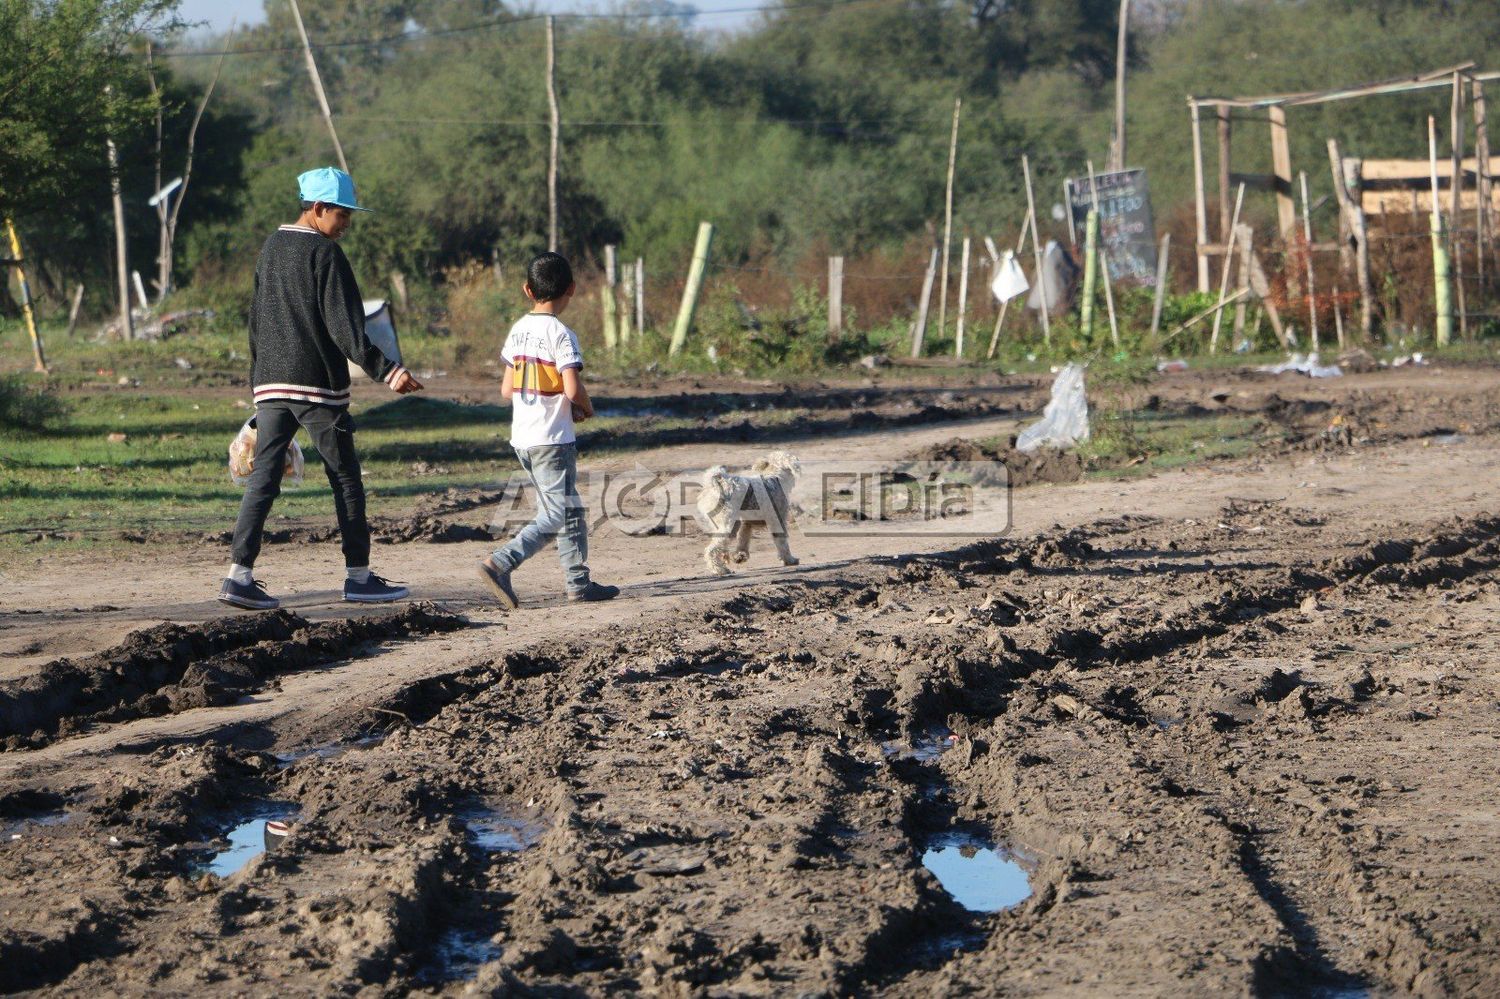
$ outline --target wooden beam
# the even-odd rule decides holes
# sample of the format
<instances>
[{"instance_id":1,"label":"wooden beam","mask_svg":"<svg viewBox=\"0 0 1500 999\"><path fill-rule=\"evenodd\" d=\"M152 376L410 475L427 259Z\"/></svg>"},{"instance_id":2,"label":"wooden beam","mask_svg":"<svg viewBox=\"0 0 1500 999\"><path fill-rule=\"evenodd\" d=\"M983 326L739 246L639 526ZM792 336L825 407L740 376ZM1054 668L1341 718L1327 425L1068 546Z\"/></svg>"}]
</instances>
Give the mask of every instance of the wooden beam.
<instances>
[{"instance_id":1,"label":"wooden beam","mask_svg":"<svg viewBox=\"0 0 1500 999\"><path fill-rule=\"evenodd\" d=\"M1204 107L1261 108L1276 106L1305 106L1373 96L1447 87L1454 73L1472 70L1475 64L1468 62L1412 76L1338 89L1248 97L1193 96L1189 99ZM1475 80L1500 79L1500 72L1472 73Z\"/></svg>"},{"instance_id":2,"label":"wooden beam","mask_svg":"<svg viewBox=\"0 0 1500 999\"><path fill-rule=\"evenodd\" d=\"M1330 137L1327 142L1334 191L1347 231L1354 244L1360 301L1360 323L1361 335L1367 343L1372 335L1372 322L1373 294L1370 270L1368 232L1365 213L1356 203L1346 184L1342 158L1337 140Z\"/></svg>"},{"instance_id":3,"label":"wooden beam","mask_svg":"<svg viewBox=\"0 0 1500 999\"><path fill-rule=\"evenodd\" d=\"M1296 212L1292 192L1291 163L1286 125L1285 109L1273 106L1270 110L1271 124L1270 128L1273 165L1277 188L1278 233L1284 238L1294 231L1296 223Z\"/></svg>"},{"instance_id":4,"label":"wooden beam","mask_svg":"<svg viewBox=\"0 0 1500 999\"><path fill-rule=\"evenodd\" d=\"M1231 188L1230 169L1232 124L1230 117L1230 108L1220 106L1217 110L1219 223L1218 234L1220 242L1228 242L1231 238Z\"/></svg>"},{"instance_id":5,"label":"wooden beam","mask_svg":"<svg viewBox=\"0 0 1500 999\"><path fill-rule=\"evenodd\" d=\"M1208 242L1205 193L1204 189L1202 141L1199 104L1189 97L1189 104L1192 128L1192 141L1195 191L1195 240L1197 248L1197 276L1198 292L1205 293L1209 292L1209 262L1203 246Z\"/></svg>"}]
</instances>

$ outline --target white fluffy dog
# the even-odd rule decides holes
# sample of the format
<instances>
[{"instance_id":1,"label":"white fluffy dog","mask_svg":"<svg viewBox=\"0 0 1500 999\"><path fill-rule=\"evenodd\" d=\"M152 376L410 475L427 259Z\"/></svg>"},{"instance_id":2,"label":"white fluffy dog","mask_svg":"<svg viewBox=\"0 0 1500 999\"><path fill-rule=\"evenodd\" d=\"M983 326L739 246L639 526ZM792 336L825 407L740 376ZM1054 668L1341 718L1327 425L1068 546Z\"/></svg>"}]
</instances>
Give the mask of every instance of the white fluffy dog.
<instances>
[{"instance_id":1,"label":"white fluffy dog","mask_svg":"<svg viewBox=\"0 0 1500 999\"><path fill-rule=\"evenodd\" d=\"M731 474L724 465L712 467L704 473L697 508L711 538L704 555L709 570L718 575L730 574L729 561L745 562L751 537L756 527L765 527L770 534L783 564L790 566L798 564L789 547L788 532L793 506L789 495L801 471L798 459L786 451L777 451L758 459L746 475Z\"/></svg>"}]
</instances>

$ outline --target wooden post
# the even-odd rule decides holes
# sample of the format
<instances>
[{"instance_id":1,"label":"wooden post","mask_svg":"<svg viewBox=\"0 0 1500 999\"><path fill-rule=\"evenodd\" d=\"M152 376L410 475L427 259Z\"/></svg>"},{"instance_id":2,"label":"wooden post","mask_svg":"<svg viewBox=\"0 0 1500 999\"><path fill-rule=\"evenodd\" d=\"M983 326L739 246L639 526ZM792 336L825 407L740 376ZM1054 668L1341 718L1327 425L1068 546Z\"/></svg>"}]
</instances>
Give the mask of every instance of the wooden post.
<instances>
[{"instance_id":1,"label":"wooden post","mask_svg":"<svg viewBox=\"0 0 1500 999\"><path fill-rule=\"evenodd\" d=\"M830 341L837 340L842 333L842 301L844 258L840 256L831 256L828 261L828 337Z\"/></svg>"},{"instance_id":2,"label":"wooden post","mask_svg":"<svg viewBox=\"0 0 1500 999\"><path fill-rule=\"evenodd\" d=\"M1452 335L1452 319L1450 274L1446 243L1442 229L1439 188L1437 174L1437 147L1435 119L1432 115L1428 118L1431 198L1430 229L1433 253L1435 288L1435 341L1438 346L1448 346Z\"/></svg>"},{"instance_id":3,"label":"wooden post","mask_svg":"<svg viewBox=\"0 0 1500 999\"><path fill-rule=\"evenodd\" d=\"M19 281L20 299L24 320L33 346L34 362L34 371L46 373L47 367L43 343L36 324L21 245L12 220L7 217L6 225L12 256L11 262L17 268Z\"/></svg>"},{"instance_id":4,"label":"wooden post","mask_svg":"<svg viewBox=\"0 0 1500 999\"><path fill-rule=\"evenodd\" d=\"M1366 343L1371 339L1373 323L1373 293L1370 272L1369 241L1366 219L1362 206L1357 203L1346 185L1343 168L1343 161L1337 139L1330 138L1327 142L1334 189L1342 214L1348 217L1348 229L1355 246L1356 272L1360 297L1360 329L1362 338Z\"/></svg>"},{"instance_id":5,"label":"wooden post","mask_svg":"<svg viewBox=\"0 0 1500 999\"><path fill-rule=\"evenodd\" d=\"M939 301L939 328L940 334L946 330L946 310L948 298L949 278L949 260L953 207L953 192L956 162L956 154L962 98L955 98L947 170L944 225L941 258L941 295Z\"/></svg>"},{"instance_id":6,"label":"wooden post","mask_svg":"<svg viewBox=\"0 0 1500 999\"><path fill-rule=\"evenodd\" d=\"M1333 298L1336 335L1339 348L1343 350L1345 346L1345 336L1340 295L1340 287L1335 285Z\"/></svg>"},{"instance_id":7,"label":"wooden post","mask_svg":"<svg viewBox=\"0 0 1500 999\"><path fill-rule=\"evenodd\" d=\"M1305 242L1309 325L1311 341L1311 350L1316 353L1319 349L1319 340L1314 283L1313 254L1313 241L1310 220L1306 173L1302 170L1299 174L1302 200L1303 233Z\"/></svg>"},{"instance_id":8,"label":"wooden post","mask_svg":"<svg viewBox=\"0 0 1500 999\"><path fill-rule=\"evenodd\" d=\"M1100 264L1100 278L1104 288L1108 319L1110 324L1112 346L1118 350L1120 345L1117 318L1112 291L1112 283L1109 272L1107 254L1101 245L1099 250Z\"/></svg>"},{"instance_id":9,"label":"wooden post","mask_svg":"<svg viewBox=\"0 0 1500 999\"><path fill-rule=\"evenodd\" d=\"M1463 105L1462 73L1454 72L1450 109L1450 145L1452 160L1452 170L1450 182L1449 242L1454 281L1460 335L1466 339L1468 335L1466 301L1466 292L1463 276L1463 248L1461 238L1461 193L1463 186L1462 162L1464 145L1462 109Z\"/></svg>"},{"instance_id":10,"label":"wooden post","mask_svg":"<svg viewBox=\"0 0 1500 999\"><path fill-rule=\"evenodd\" d=\"M348 173L349 167L341 144L335 128L330 108L317 66L296 0L288 0L291 8L302 45L306 64L323 117L331 137L341 169Z\"/></svg>"},{"instance_id":11,"label":"wooden post","mask_svg":"<svg viewBox=\"0 0 1500 999\"><path fill-rule=\"evenodd\" d=\"M960 270L958 311L956 325L955 356L961 360L964 355L964 343L971 247L971 237L965 237L962 243Z\"/></svg>"},{"instance_id":12,"label":"wooden post","mask_svg":"<svg viewBox=\"0 0 1500 999\"><path fill-rule=\"evenodd\" d=\"M1250 266L1249 261L1252 251L1253 230L1249 225L1241 223L1234 227L1235 244L1239 253L1237 279L1237 291L1248 293L1250 289ZM1233 331L1232 349L1238 350L1240 345L1244 340L1244 329L1247 305L1246 297L1242 297L1236 304Z\"/></svg>"},{"instance_id":13,"label":"wooden post","mask_svg":"<svg viewBox=\"0 0 1500 999\"><path fill-rule=\"evenodd\" d=\"M1210 354L1216 354L1223 314L1222 309L1226 299L1235 245L1233 234L1239 223L1239 217L1242 206L1245 186L1242 182L1238 188L1230 223L1226 230L1225 249L1218 300L1219 310L1215 312L1209 348Z\"/></svg>"},{"instance_id":14,"label":"wooden post","mask_svg":"<svg viewBox=\"0 0 1500 999\"><path fill-rule=\"evenodd\" d=\"M116 244L116 262L120 331L122 339L132 341L135 337L130 302L129 271L124 208L121 192L117 149L111 137L106 136L106 141L113 206Z\"/></svg>"},{"instance_id":15,"label":"wooden post","mask_svg":"<svg viewBox=\"0 0 1500 999\"><path fill-rule=\"evenodd\" d=\"M1252 252L1249 258L1250 270L1250 286L1254 294L1259 298L1267 316L1270 320L1274 333L1286 349L1291 351L1293 344L1280 315L1279 310L1270 297L1269 282L1257 255Z\"/></svg>"},{"instance_id":16,"label":"wooden post","mask_svg":"<svg viewBox=\"0 0 1500 999\"><path fill-rule=\"evenodd\" d=\"M138 302L143 311L149 310L150 306L149 300L146 294L141 276L138 270L132 270L131 275Z\"/></svg>"},{"instance_id":17,"label":"wooden post","mask_svg":"<svg viewBox=\"0 0 1500 999\"><path fill-rule=\"evenodd\" d=\"M1296 212L1293 198L1291 164L1286 124L1285 108L1280 105L1272 105L1267 109L1270 123L1273 169L1275 177L1279 235L1285 239L1294 231L1296 223Z\"/></svg>"},{"instance_id":18,"label":"wooden post","mask_svg":"<svg viewBox=\"0 0 1500 999\"><path fill-rule=\"evenodd\" d=\"M1034 255L1036 280L1039 290L1040 312L1045 345L1050 346L1050 324L1047 282L1043 265L1043 255L1040 238L1040 232L1037 221L1028 154L1023 153L1023 174L1026 190L1028 206L1028 219L1030 226Z\"/></svg>"},{"instance_id":19,"label":"wooden post","mask_svg":"<svg viewBox=\"0 0 1500 999\"><path fill-rule=\"evenodd\" d=\"M1472 82L1472 99L1475 128L1476 174L1476 254L1478 262L1478 276L1482 295L1486 287L1486 270L1485 266L1486 250L1494 235L1491 178L1489 168L1490 151L1487 134L1487 117L1482 82L1475 78Z\"/></svg>"},{"instance_id":20,"label":"wooden post","mask_svg":"<svg viewBox=\"0 0 1500 999\"><path fill-rule=\"evenodd\" d=\"M1001 303L992 335L986 354L986 360L992 360L995 355L1000 335L1008 311L1009 299ZM1030 226L1030 214L1023 219L1023 224L1020 236L1017 241L1015 253L1017 256L1023 250ZM991 239L986 237L986 247L994 265L998 268L1001 263L1001 259Z\"/></svg>"},{"instance_id":21,"label":"wooden post","mask_svg":"<svg viewBox=\"0 0 1500 999\"><path fill-rule=\"evenodd\" d=\"M404 274L399 271L393 270L390 274L390 280L393 293L401 311L406 312L409 307L409 301L408 290Z\"/></svg>"},{"instance_id":22,"label":"wooden post","mask_svg":"<svg viewBox=\"0 0 1500 999\"><path fill-rule=\"evenodd\" d=\"M1115 171L1123 171L1126 167L1126 130L1125 125L1127 40L1129 16L1129 0L1121 0L1119 11L1116 61L1115 114L1114 140L1112 146L1111 164Z\"/></svg>"},{"instance_id":23,"label":"wooden post","mask_svg":"<svg viewBox=\"0 0 1500 999\"><path fill-rule=\"evenodd\" d=\"M1195 193L1195 237L1196 243L1198 292L1205 293L1209 292L1209 263L1204 248L1208 241L1203 170L1203 156L1199 106L1195 99L1189 98L1189 103L1192 125L1192 140Z\"/></svg>"},{"instance_id":24,"label":"wooden post","mask_svg":"<svg viewBox=\"0 0 1500 999\"><path fill-rule=\"evenodd\" d=\"M917 321L913 334L911 353L912 358L920 357L923 349L927 325L932 291L939 259L939 250L935 246L931 252L930 261L925 273Z\"/></svg>"},{"instance_id":25,"label":"wooden post","mask_svg":"<svg viewBox=\"0 0 1500 999\"><path fill-rule=\"evenodd\" d=\"M699 226L693 257L669 348L669 356L675 356L681 351L691 326L698 298L705 275L714 229L711 223L704 221Z\"/></svg>"},{"instance_id":26,"label":"wooden post","mask_svg":"<svg viewBox=\"0 0 1500 999\"><path fill-rule=\"evenodd\" d=\"M555 18L549 14L546 18L546 68L550 131L548 170L548 195L549 213L548 246L550 251L556 252L559 245L558 199L557 194L560 127L560 113L556 89L555 56ZM672 352L676 352L674 333L674 348Z\"/></svg>"},{"instance_id":27,"label":"wooden post","mask_svg":"<svg viewBox=\"0 0 1500 999\"><path fill-rule=\"evenodd\" d=\"M617 327L618 305L615 292L618 281L616 261L616 246L608 243L605 247L605 281L601 291L601 296L603 327L603 336L606 348L612 353L618 348L618 332Z\"/></svg>"},{"instance_id":28,"label":"wooden post","mask_svg":"<svg viewBox=\"0 0 1500 999\"><path fill-rule=\"evenodd\" d=\"M619 342L622 347L626 346L632 338L632 318L634 310L634 267L628 264L620 270L623 300L620 304L619 312L620 324Z\"/></svg>"},{"instance_id":29,"label":"wooden post","mask_svg":"<svg viewBox=\"0 0 1500 999\"><path fill-rule=\"evenodd\" d=\"M1171 234L1170 231L1164 234L1160 243L1158 256L1151 325L1150 332L1153 338L1159 332L1161 315L1168 275Z\"/></svg>"},{"instance_id":30,"label":"wooden post","mask_svg":"<svg viewBox=\"0 0 1500 999\"><path fill-rule=\"evenodd\" d=\"M84 284L80 283L76 286L70 307L68 325L66 335L71 339L75 331L85 288Z\"/></svg>"},{"instance_id":31,"label":"wooden post","mask_svg":"<svg viewBox=\"0 0 1500 999\"><path fill-rule=\"evenodd\" d=\"M1084 281L1081 293L1080 326L1081 335L1087 340L1091 338L1093 324L1095 288L1099 262L1098 258L1099 214L1097 208L1097 196L1092 162L1088 162L1088 175L1093 196L1091 206L1087 216L1085 232L1085 254Z\"/></svg>"},{"instance_id":32,"label":"wooden post","mask_svg":"<svg viewBox=\"0 0 1500 999\"><path fill-rule=\"evenodd\" d=\"M1218 159L1219 242L1226 247L1225 259L1227 263L1227 248L1233 237L1231 184L1230 177L1231 153L1231 127L1230 108L1221 105L1217 107Z\"/></svg>"},{"instance_id":33,"label":"wooden post","mask_svg":"<svg viewBox=\"0 0 1500 999\"><path fill-rule=\"evenodd\" d=\"M638 257L635 262L635 296L636 328L639 333L643 335L645 331L645 272L643 258Z\"/></svg>"}]
</instances>

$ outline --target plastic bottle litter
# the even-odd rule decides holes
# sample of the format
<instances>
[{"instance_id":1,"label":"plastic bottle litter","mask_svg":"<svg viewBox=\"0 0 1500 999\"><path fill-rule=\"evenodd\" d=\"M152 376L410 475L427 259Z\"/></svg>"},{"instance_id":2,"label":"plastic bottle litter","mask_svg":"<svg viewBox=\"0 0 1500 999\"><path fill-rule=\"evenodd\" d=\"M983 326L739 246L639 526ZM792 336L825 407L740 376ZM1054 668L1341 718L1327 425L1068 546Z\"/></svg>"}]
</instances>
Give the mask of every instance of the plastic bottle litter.
<instances>
[{"instance_id":1,"label":"plastic bottle litter","mask_svg":"<svg viewBox=\"0 0 1500 999\"><path fill-rule=\"evenodd\" d=\"M1089 438L1088 410L1085 389L1083 364L1071 363L1064 366L1053 382L1050 399L1040 420L1023 430L1017 440L1017 450L1027 454L1045 445L1066 450Z\"/></svg>"},{"instance_id":2,"label":"plastic bottle litter","mask_svg":"<svg viewBox=\"0 0 1500 999\"><path fill-rule=\"evenodd\" d=\"M228 466L232 481L239 486L245 486L253 469L257 437L253 415L242 427L229 446ZM296 486L303 482L304 460L299 444L293 439L288 446L283 481L283 485Z\"/></svg>"}]
</instances>

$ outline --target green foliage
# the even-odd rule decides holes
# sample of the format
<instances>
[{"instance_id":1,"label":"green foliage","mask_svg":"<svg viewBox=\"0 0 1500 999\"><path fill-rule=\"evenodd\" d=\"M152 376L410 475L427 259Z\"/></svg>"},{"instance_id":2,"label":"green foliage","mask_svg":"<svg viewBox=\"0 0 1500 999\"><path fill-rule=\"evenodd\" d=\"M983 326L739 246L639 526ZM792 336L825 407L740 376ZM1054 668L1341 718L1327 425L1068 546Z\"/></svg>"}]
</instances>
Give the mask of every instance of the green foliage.
<instances>
[{"instance_id":1,"label":"green foliage","mask_svg":"<svg viewBox=\"0 0 1500 999\"><path fill-rule=\"evenodd\" d=\"M36 388L25 376L15 375L0 376L0 429L12 431L41 431L60 425L68 415L69 409L66 403L57 395L43 388Z\"/></svg>"}]
</instances>

